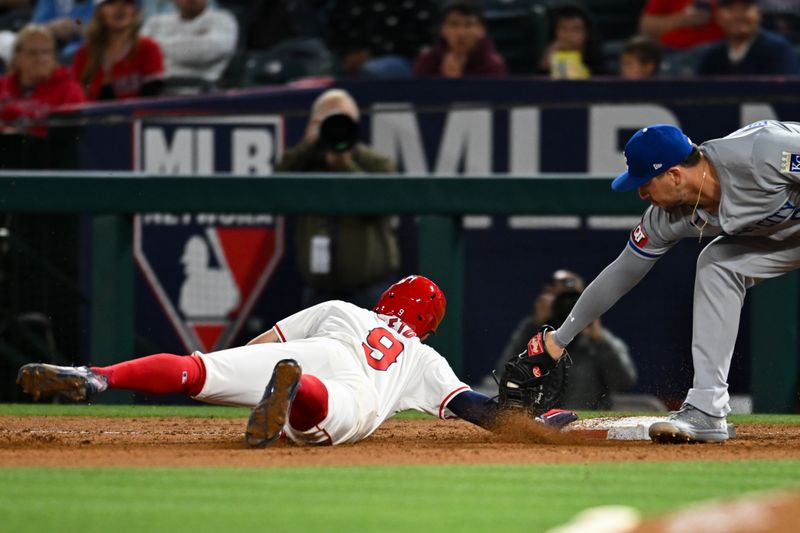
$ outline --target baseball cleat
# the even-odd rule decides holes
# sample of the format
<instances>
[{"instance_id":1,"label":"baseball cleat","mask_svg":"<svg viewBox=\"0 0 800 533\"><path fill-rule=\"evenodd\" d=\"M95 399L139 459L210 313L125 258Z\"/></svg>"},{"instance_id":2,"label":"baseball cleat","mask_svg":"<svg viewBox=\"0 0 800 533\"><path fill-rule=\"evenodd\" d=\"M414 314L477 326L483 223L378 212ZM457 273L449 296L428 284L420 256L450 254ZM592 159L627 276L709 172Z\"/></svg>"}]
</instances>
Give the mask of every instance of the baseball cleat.
<instances>
[{"instance_id":1,"label":"baseball cleat","mask_svg":"<svg viewBox=\"0 0 800 533\"><path fill-rule=\"evenodd\" d=\"M58 395L73 401L85 401L95 394L104 391L108 387L106 377L93 372L86 366L79 367L32 363L22 366L18 373L16 383L21 386L24 392L33 395L34 399L38 400L42 397Z\"/></svg>"},{"instance_id":2,"label":"baseball cleat","mask_svg":"<svg viewBox=\"0 0 800 533\"><path fill-rule=\"evenodd\" d=\"M285 359L277 363L261 400L253 409L249 418L245 435L245 442L252 447L264 448L279 438L283 428L286 423L291 405L296 395L302 372L298 363L291 359Z\"/></svg>"},{"instance_id":3,"label":"baseball cleat","mask_svg":"<svg viewBox=\"0 0 800 533\"><path fill-rule=\"evenodd\" d=\"M649 436L654 443L696 443L723 442L729 439L728 425L725 417L716 417L709 415L689 404L683 404L680 410L670 413L665 421L652 424L649 429Z\"/></svg>"}]
</instances>

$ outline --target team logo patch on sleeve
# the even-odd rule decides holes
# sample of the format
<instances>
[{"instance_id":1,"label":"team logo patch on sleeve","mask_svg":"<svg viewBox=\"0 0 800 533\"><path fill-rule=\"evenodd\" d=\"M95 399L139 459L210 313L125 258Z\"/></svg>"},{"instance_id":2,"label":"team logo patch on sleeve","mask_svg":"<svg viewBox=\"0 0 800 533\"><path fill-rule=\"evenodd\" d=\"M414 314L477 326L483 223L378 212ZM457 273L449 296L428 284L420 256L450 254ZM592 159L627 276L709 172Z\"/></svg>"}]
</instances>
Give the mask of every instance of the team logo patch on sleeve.
<instances>
[{"instance_id":1,"label":"team logo patch on sleeve","mask_svg":"<svg viewBox=\"0 0 800 533\"><path fill-rule=\"evenodd\" d=\"M800 153L783 152L782 155L781 167L783 172L788 173L800 173Z\"/></svg>"},{"instance_id":2,"label":"team logo patch on sleeve","mask_svg":"<svg viewBox=\"0 0 800 533\"><path fill-rule=\"evenodd\" d=\"M638 224L631 233L631 241L636 247L643 250L648 241L648 237L643 228L642 224Z\"/></svg>"}]
</instances>

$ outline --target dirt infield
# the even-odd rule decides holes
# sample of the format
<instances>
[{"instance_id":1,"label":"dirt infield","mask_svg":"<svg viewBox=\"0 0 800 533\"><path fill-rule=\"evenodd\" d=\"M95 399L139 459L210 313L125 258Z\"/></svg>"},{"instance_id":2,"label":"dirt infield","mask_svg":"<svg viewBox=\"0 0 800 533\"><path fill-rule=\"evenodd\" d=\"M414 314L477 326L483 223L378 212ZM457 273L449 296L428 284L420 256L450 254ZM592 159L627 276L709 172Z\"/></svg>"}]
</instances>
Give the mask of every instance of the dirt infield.
<instances>
[{"instance_id":1,"label":"dirt infield","mask_svg":"<svg viewBox=\"0 0 800 533\"><path fill-rule=\"evenodd\" d=\"M523 429L500 435L492 434L462 421L410 420L389 420L373 436L357 444L332 447L299 446L282 441L265 450L249 449L243 443L245 419L58 417L6 417L0 417L0 466L136 466L187 467L191 466L258 467L331 465L554 463L760 459L800 459L800 427L785 425L743 425L738 428L738 438L723 444L687 445L657 445L647 442L603 441L565 438Z\"/></svg>"}]
</instances>

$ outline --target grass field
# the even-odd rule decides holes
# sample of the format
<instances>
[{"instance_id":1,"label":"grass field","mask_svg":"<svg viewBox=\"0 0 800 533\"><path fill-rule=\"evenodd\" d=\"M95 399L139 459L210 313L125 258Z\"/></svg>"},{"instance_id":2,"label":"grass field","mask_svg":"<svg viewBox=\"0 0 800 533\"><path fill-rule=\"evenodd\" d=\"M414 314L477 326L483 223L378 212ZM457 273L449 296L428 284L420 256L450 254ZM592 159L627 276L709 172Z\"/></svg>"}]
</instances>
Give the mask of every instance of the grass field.
<instances>
[{"instance_id":1,"label":"grass field","mask_svg":"<svg viewBox=\"0 0 800 533\"><path fill-rule=\"evenodd\" d=\"M0 468L0 532L69 531L116 533L155 531L181 532L186 531L541 531L564 522L581 509L595 505L627 504L649 515L705 499L783 487L800 487L800 460L777 461L635 462L614 464L390 466L243 469L223 468L142 469L118 468L90 469L68 464L61 468ZM247 410L215 407L154 407L45 405L0 405L0 427L3 415L32 416L47 414L138 417L153 416L245 417ZM763 415L733 418L737 423L800 423L799 416L768 417Z\"/></svg>"}]
</instances>

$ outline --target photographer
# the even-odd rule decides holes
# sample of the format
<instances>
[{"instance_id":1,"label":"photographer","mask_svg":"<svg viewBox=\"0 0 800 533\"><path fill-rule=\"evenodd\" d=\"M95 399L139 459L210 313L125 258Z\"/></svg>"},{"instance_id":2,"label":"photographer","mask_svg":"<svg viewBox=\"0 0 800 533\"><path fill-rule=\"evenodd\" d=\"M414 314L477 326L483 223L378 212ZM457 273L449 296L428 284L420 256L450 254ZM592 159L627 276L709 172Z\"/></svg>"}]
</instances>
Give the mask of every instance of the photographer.
<instances>
[{"instance_id":1,"label":"photographer","mask_svg":"<svg viewBox=\"0 0 800 533\"><path fill-rule=\"evenodd\" d=\"M369 308L398 274L400 261L398 245L389 216L329 216L309 214L295 218L295 241L298 267L305 283L302 306L307 307L326 300L339 299ZM320 95L313 104L310 118L303 141L285 153L278 167L279 172L342 173L380 173L395 172L395 167L390 160L358 142L359 109L348 92L338 89L331 89Z\"/></svg>"}]
</instances>

